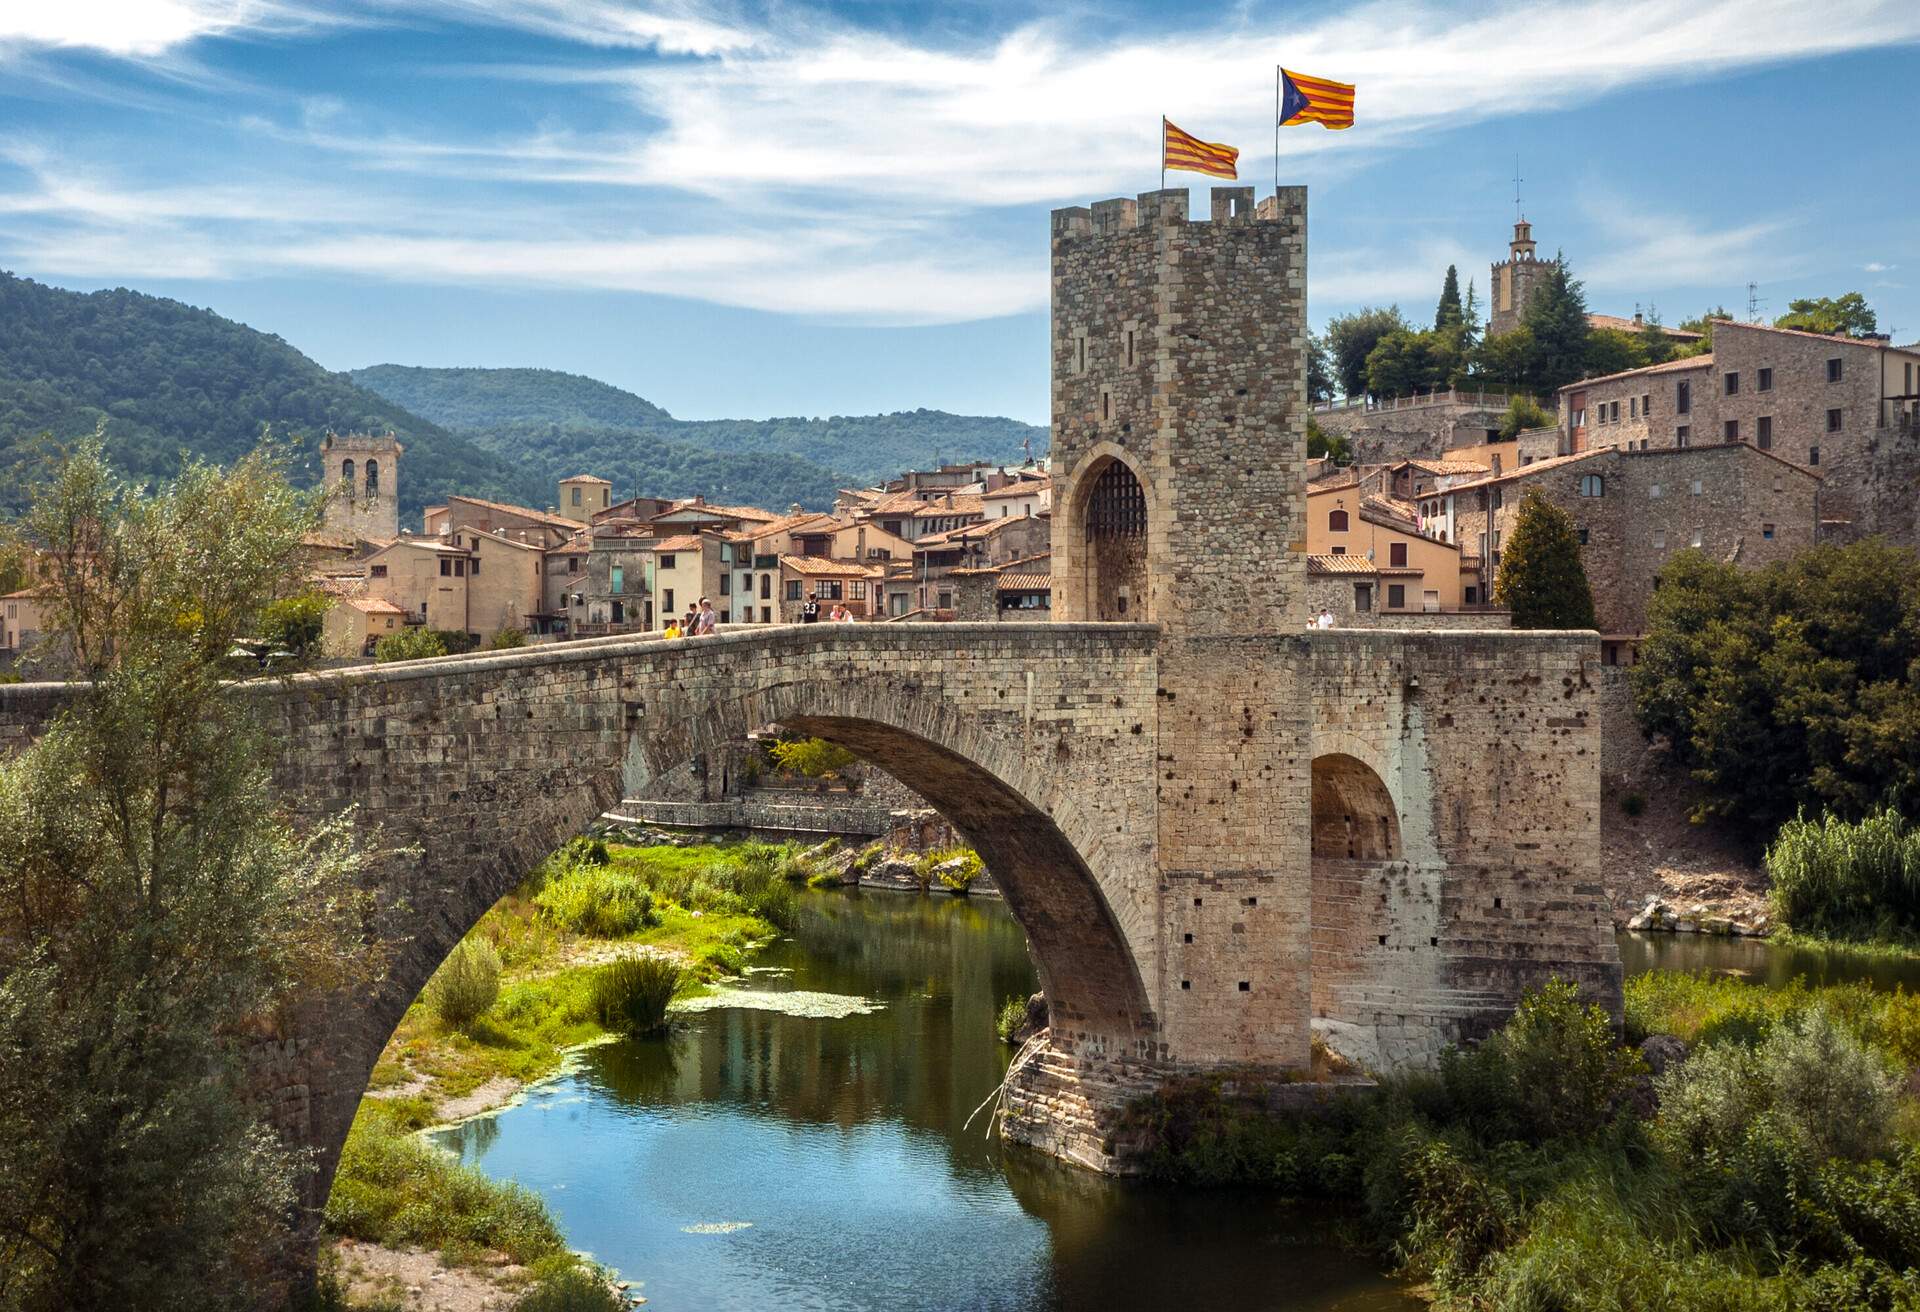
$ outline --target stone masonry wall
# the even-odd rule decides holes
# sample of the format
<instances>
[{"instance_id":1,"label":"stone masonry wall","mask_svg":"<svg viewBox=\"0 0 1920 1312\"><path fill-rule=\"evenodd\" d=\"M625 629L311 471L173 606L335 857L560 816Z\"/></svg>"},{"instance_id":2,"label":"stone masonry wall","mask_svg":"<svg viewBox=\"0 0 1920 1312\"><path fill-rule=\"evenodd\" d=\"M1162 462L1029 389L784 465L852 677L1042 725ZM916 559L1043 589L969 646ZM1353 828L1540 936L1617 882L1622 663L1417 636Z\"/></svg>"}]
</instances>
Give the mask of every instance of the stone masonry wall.
<instances>
[{"instance_id":1,"label":"stone masonry wall","mask_svg":"<svg viewBox=\"0 0 1920 1312\"><path fill-rule=\"evenodd\" d=\"M1599 864L1599 721L1594 680L1599 654L1594 636L1580 633L1379 633L1333 630L1306 634L1314 709L1313 754L1357 759L1381 780L1398 805L1400 851L1390 860L1314 859L1314 1019L1339 1047L1367 1061L1429 1060L1446 1040L1479 1036L1530 987L1557 973L1619 1014L1621 978Z\"/></svg>"},{"instance_id":2,"label":"stone masonry wall","mask_svg":"<svg viewBox=\"0 0 1920 1312\"><path fill-rule=\"evenodd\" d=\"M1314 411L1313 419L1326 434L1347 436L1354 460L1361 464L1383 463L1411 457L1437 457L1450 447L1487 442L1489 433L1497 433L1505 421L1505 409L1457 402L1442 402L1399 409L1370 409L1357 407Z\"/></svg>"}]
</instances>

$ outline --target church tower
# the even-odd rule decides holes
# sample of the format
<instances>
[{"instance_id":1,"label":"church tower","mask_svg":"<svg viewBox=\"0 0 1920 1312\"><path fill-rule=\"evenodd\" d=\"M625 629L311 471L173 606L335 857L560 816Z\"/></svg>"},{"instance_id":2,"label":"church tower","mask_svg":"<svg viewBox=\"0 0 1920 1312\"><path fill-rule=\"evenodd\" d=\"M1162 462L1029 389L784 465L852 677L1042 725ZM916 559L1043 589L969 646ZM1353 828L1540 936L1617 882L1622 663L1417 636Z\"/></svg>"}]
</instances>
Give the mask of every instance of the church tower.
<instances>
[{"instance_id":1,"label":"church tower","mask_svg":"<svg viewBox=\"0 0 1920 1312\"><path fill-rule=\"evenodd\" d=\"M325 527L329 533L361 539L388 540L398 537L398 467L403 448L391 432L383 436L327 433L320 446L324 487L332 494L326 509Z\"/></svg>"},{"instance_id":2,"label":"church tower","mask_svg":"<svg viewBox=\"0 0 1920 1312\"><path fill-rule=\"evenodd\" d=\"M1492 264L1491 309L1487 330L1488 337L1502 335L1518 327L1523 319L1527 302L1543 270L1543 265L1537 260L1529 222L1523 218L1516 221L1508 260Z\"/></svg>"}]
</instances>

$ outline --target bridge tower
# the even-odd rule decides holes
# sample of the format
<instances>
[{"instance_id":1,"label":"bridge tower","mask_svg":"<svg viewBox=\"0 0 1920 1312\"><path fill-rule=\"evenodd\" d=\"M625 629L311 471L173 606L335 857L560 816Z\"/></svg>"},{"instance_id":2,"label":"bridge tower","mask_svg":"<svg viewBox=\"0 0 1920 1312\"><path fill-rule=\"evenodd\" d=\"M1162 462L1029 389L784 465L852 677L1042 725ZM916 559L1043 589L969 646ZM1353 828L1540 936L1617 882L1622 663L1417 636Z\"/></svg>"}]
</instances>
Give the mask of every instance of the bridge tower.
<instances>
[{"instance_id":1,"label":"bridge tower","mask_svg":"<svg viewBox=\"0 0 1920 1312\"><path fill-rule=\"evenodd\" d=\"M1052 448L1057 488L1051 541L1055 620L1145 622L1160 627L1157 790L1158 948L1153 992L1160 1006L1160 1058L1188 1064L1305 1065L1309 1055L1311 733L1305 684L1306 188L1287 187L1256 205L1253 187L1214 187L1209 221L1189 221L1188 191L1178 188L1055 211L1052 217Z\"/></svg>"}]
</instances>

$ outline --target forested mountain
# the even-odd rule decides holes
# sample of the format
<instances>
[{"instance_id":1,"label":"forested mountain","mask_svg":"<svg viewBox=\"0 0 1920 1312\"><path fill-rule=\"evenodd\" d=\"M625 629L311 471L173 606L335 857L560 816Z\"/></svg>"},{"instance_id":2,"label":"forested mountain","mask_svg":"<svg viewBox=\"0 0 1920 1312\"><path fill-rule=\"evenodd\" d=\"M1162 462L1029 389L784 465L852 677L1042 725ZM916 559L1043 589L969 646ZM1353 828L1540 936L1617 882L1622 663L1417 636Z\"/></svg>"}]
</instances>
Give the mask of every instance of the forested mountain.
<instances>
[{"instance_id":1,"label":"forested mountain","mask_svg":"<svg viewBox=\"0 0 1920 1312\"><path fill-rule=\"evenodd\" d=\"M874 483L937 460L984 459L1015 463L1024 457L1023 441L1031 440L1036 456L1046 451L1046 429L1004 418L961 416L928 409L873 416L686 421L633 394L587 377L539 369L414 368L382 364L352 373L357 383L444 426L472 436L500 454L555 461L556 472L596 472L626 486L629 480L611 471L621 462L644 482L646 471L619 451L622 434L643 434L725 456L753 456L763 475L734 460L716 467L737 471L736 482L746 487L766 477L800 477L800 465L767 464L772 456L800 461L842 482ZM782 504L807 497L767 495L763 504ZM702 468L702 463L689 456L682 469ZM681 490L662 485L662 494Z\"/></svg>"},{"instance_id":2,"label":"forested mountain","mask_svg":"<svg viewBox=\"0 0 1920 1312\"><path fill-rule=\"evenodd\" d=\"M281 339L185 304L121 289L84 294L66 291L0 272L0 510L19 511L29 500L43 432L62 444L89 435L104 420L111 460L129 475L152 477L173 472L183 450L224 463L254 447L265 428L298 440L307 453L295 472L305 482L318 473L316 442L325 431L393 431L406 446L401 482L402 521L417 523L421 508L455 490L503 500L546 502L554 493L522 463L507 460L321 368Z\"/></svg>"}]
</instances>

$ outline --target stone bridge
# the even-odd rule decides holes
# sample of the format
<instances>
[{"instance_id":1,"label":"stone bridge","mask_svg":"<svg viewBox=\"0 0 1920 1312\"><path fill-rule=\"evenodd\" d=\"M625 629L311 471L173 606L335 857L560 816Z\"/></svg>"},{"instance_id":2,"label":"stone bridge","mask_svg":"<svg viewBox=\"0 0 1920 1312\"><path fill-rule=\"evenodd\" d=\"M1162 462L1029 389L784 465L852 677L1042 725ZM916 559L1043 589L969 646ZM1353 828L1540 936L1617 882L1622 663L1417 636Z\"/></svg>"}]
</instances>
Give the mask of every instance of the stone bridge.
<instances>
[{"instance_id":1,"label":"stone bridge","mask_svg":"<svg viewBox=\"0 0 1920 1312\"><path fill-rule=\"evenodd\" d=\"M775 722L841 743L922 793L980 850L1027 935L1052 1015L1051 1044L1014 1089L1012 1136L1096 1169L1118 1167L1112 1124L1127 1099L1174 1072L1224 1067L1287 1071L1306 1067L1315 1026L1337 1047L1377 1066L1419 1061L1502 1020L1522 989L1557 971L1617 1006L1620 978L1598 871L1598 720L1592 708L1593 635L1336 631L1210 639L1199 654L1149 624L809 625L748 630L683 643L626 637L302 676L269 692L282 752L274 771L279 794L293 811L314 818L354 807L383 844L418 850L380 865L390 965L370 991L317 1003L256 1051L256 1078L283 1132L317 1150L326 1182L380 1048L448 950L543 858L621 797L625 786ZM57 685L0 688L0 747L29 738L63 697Z\"/></svg>"}]
</instances>

